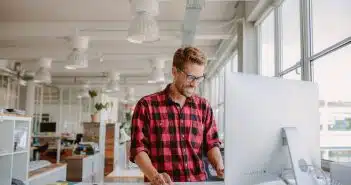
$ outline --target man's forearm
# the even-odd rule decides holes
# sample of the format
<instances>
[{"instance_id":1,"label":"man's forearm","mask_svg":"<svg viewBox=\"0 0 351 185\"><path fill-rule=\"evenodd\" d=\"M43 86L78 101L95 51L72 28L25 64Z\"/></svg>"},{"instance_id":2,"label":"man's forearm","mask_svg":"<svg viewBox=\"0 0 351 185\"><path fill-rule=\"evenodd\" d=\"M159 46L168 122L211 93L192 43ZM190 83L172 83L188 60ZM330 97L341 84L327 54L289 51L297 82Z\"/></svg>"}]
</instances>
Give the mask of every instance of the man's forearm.
<instances>
[{"instance_id":1,"label":"man's forearm","mask_svg":"<svg viewBox=\"0 0 351 185\"><path fill-rule=\"evenodd\" d=\"M212 149L208 151L207 156L208 154L208 159L211 164L216 170L223 169L224 169L224 166L222 156L219 148L217 147L213 147Z\"/></svg>"},{"instance_id":2,"label":"man's forearm","mask_svg":"<svg viewBox=\"0 0 351 185\"><path fill-rule=\"evenodd\" d=\"M156 175L158 174L158 171L153 166L149 156L144 152L139 152L135 158L135 161L136 163L142 171L146 177L150 180Z\"/></svg>"}]
</instances>

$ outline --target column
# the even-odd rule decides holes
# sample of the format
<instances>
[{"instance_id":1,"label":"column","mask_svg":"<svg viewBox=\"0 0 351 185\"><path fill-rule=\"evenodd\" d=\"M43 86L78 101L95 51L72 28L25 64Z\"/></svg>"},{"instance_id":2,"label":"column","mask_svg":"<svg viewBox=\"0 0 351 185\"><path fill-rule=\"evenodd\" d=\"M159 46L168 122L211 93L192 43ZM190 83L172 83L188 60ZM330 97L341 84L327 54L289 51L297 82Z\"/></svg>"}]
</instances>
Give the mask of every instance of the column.
<instances>
[{"instance_id":1,"label":"column","mask_svg":"<svg viewBox=\"0 0 351 185\"><path fill-rule=\"evenodd\" d=\"M31 80L27 82L27 86L26 99L26 104L25 106L26 114L30 116L33 116L35 111L35 84L33 80Z\"/></svg>"},{"instance_id":2,"label":"column","mask_svg":"<svg viewBox=\"0 0 351 185\"><path fill-rule=\"evenodd\" d=\"M245 18L245 9L246 3L244 2L240 2L240 3L237 9L238 9L239 19L237 22L237 31L238 61L238 72L257 74L259 73L258 61L258 57L257 36L254 24L253 22L248 22Z\"/></svg>"}]
</instances>

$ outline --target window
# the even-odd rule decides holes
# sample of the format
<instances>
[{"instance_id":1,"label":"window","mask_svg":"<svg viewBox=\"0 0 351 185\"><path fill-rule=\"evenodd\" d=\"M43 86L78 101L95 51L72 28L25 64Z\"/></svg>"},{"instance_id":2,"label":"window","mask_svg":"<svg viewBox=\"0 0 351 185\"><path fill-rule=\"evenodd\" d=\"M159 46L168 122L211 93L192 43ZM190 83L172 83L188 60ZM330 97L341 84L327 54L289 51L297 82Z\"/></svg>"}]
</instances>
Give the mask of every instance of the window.
<instances>
[{"instance_id":1,"label":"window","mask_svg":"<svg viewBox=\"0 0 351 185\"><path fill-rule=\"evenodd\" d=\"M314 54L346 38L351 36L351 26L350 21L351 13L350 9L351 5L351 0L312 0L313 38L313 48Z\"/></svg>"},{"instance_id":2,"label":"window","mask_svg":"<svg viewBox=\"0 0 351 185\"><path fill-rule=\"evenodd\" d=\"M306 60L311 66L311 70L305 70L311 74L303 74L307 76L312 76L314 81L319 84L319 88L320 109L321 153L323 159L347 160L351 161L351 155L350 151L351 145L351 116L351 90L350 86L351 72L351 44L347 43L341 46L340 42L351 37L351 24L349 24L351 15L350 9L351 5L351 0L311 0L311 7L305 3L299 3L306 1L290 0L283 0L281 4L277 6L273 3L273 11L258 25L257 30L260 66L260 74L266 76L275 76L275 63L282 67L281 68L278 75L286 79L302 80L303 65L297 65L302 59L301 48L305 48L312 51L312 56L307 56ZM301 42L301 32L312 35L312 39L305 42ZM301 22L312 24L310 25L301 27ZM275 56L281 56L281 61L275 61ZM280 48L275 47L275 42L282 46ZM311 12L311 15L305 15L304 12ZM346 152L337 153L338 150ZM276 34L275 31L281 31ZM330 47L336 45L339 47Z\"/></svg>"},{"instance_id":3,"label":"window","mask_svg":"<svg viewBox=\"0 0 351 185\"><path fill-rule=\"evenodd\" d=\"M216 74L209 79L209 81L210 85L206 87L210 93L210 101L213 111L215 119L216 120L219 132L219 136L221 140L224 139L225 116L225 99L224 101L225 93L225 79L226 73L236 72L237 67L237 56L236 54L231 57L229 57L226 63L220 68Z\"/></svg>"},{"instance_id":4,"label":"window","mask_svg":"<svg viewBox=\"0 0 351 185\"><path fill-rule=\"evenodd\" d=\"M216 76L211 79L210 91L211 89L211 94L210 98L211 97L210 101L211 105L216 105L217 102L216 101L217 94L216 93Z\"/></svg>"},{"instance_id":5,"label":"window","mask_svg":"<svg viewBox=\"0 0 351 185\"><path fill-rule=\"evenodd\" d=\"M320 105L322 131L321 134L321 148L328 151L323 157L326 159L337 161L341 161L350 160L351 158L349 151L345 153L340 153L332 149L345 150L351 147L351 142L344 142L351 140L351 90L350 86L351 72L351 64L349 61L351 57L351 45L348 45L316 60L313 64L314 81L318 83L319 85L320 102L325 102ZM342 138L340 135L342 132Z\"/></svg>"},{"instance_id":6,"label":"window","mask_svg":"<svg viewBox=\"0 0 351 185\"><path fill-rule=\"evenodd\" d=\"M219 100L218 103L220 104L224 102L224 84L225 86L224 82L225 84L224 79L224 77L225 73L224 75L225 70L223 67L220 71L219 76L219 98L218 96Z\"/></svg>"},{"instance_id":7,"label":"window","mask_svg":"<svg viewBox=\"0 0 351 185\"><path fill-rule=\"evenodd\" d=\"M301 67L300 67L296 69L292 71L291 71L288 73L284 75L283 74L283 78L287 79L296 80L301 80Z\"/></svg>"},{"instance_id":8,"label":"window","mask_svg":"<svg viewBox=\"0 0 351 185\"><path fill-rule=\"evenodd\" d=\"M260 57L261 65L260 63L261 71L261 75L268 76L274 76L275 74L275 64L274 39L274 12L272 11L266 18L262 23L260 27L260 32L259 32L261 40L260 53Z\"/></svg>"},{"instance_id":9,"label":"window","mask_svg":"<svg viewBox=\"0 0 351 185\"><path fill-rule=\"evenodd\" d=\"M351 90L350 86L351 72L350 74L351 68L351 63L349 62L351 57L351 44L345 47L314 61L313 66L314 75L314 79L319 85L320 92L320 96L323 100L330 101L334 101L351 102Z\"/></svg>"},{"instance_id":10,"label":"window","mask_svg":"<svg viewBox=\"0 0 351 185\"><path fill-rule=\"evenodd\" d=\"M300 61L301 56L300 37L300 26L299 1L297 0L286 0L282 3L281 8L282 14L282 24L281 22L282 28L282 69L284 70L294 65L299 61Z\"/></svg>"},{"instance_id":11,"label":"window","mask_svg":"<svg viewBox=\"0 0 351 185\"><path fill-rule=\"evenodd\" d=\"M236 53L233 57L233 58L230 63L231 63L231 72L238 72L238 56Z\"/></svg>"}]
</instances>

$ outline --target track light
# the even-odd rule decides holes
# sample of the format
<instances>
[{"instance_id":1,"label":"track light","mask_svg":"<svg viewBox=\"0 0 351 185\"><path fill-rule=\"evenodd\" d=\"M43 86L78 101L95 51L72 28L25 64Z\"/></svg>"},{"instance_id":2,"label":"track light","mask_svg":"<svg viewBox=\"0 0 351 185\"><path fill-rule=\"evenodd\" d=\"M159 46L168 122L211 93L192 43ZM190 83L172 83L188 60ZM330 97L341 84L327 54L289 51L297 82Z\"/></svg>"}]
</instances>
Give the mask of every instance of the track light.
<instances>
[{"instance_id":1,"label":"track light","mask_svg":"<svg viewBox=\"0 0 351 185\"><path fill-rule=\"evenodd\" d=\"M133 12L133 18L130 24L128 31L128 35L127 39L129 42L141 44L142 43L149 42L153 42L159 40L159 28L156 20L155 19L155 15L156 17L159 13L159 5L158 0L131 0L131 12Z\"/></svg>"},{"instance_id":2,"label":"track light","mask_svg":"<svg viewBox=\"0 0 351 185\"><path fill-rule=\"evenodd\" d=\"M159 33L159 29L158 24L154 17L150 14L146 12L138 12L131 22L130 26L128 30L128 35L127 40L132 43L137 43L139 44L147 42L154 42L159 40L160 38Z\"/></svg>"},{"instance_id":3,"label":"track light","mask_svg":"<svg viewBox=\"0 0 351 185\"><path fill-rule=\"evenodd\" d=\"M89 92L89 86L88 84L84 84L82 89L79 90L77 97L79 99L88 98L90 97Z\"/></svg>"},{"instance_id":4,"label":"track light","mask_svg":"<svg viewBox=\"0 0 351 185\"><path fill-rule=\"evenodd\" d=\"M51 67L52 59L50 58L41 58L39 61L39 69L35 74L34 78L34 82L37 83L50 84L51 82L51 75L49 71L49 70Z\"/></svg>"},{"instance_id":5,"label":"track light","mask_svg":"<svg viewBox=\"0 0 351 185\"><path fill-rule=\"evenodd\" d=\"M87 68L88 66L88 57L86 51L88 47L89 41L89 37L85 36L76 36L72 38L72 43L73 47L72 51L67 58L67 63L65 67L67 69L73 70L78 69Z\"/></svg>"},{"instance_id":6,"label":"track light","mask_svg":"<svg viewBox=\"0 0 351 185\"><path fill-rule=\"evenodd\" d=\"M110 72L109 75L109 80L106 86L105 92L109 93L114 92L116 92L120 90L119 82L120 74L116 72Z\"/></svg>"},{"instance_id":7,"label":"track light","mask_svg":"<svg viewBox=\"0 0 351 185\"><path fill-rule=\"evenodd\" d=\"M151 61L152 73L151 71L150 80L149 78L148 83L163 83L165 80L165 75L163 69L164 71L165 64L165 60L160 59L156 59Z\"/></svg>"}]
</instances>

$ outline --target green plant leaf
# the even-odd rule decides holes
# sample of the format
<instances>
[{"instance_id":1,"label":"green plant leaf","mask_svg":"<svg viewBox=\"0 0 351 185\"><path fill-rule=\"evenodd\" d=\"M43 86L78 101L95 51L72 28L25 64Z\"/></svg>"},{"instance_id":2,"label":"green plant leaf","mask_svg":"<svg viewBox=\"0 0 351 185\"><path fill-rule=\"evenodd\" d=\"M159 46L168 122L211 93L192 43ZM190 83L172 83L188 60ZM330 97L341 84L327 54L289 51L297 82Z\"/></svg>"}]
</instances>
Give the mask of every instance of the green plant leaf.
<instances>
[{"instance_id":1,"label":"green plant leaf","mask_svg":"<svg viewBox=\"0 0 351 185\"><path fill-rule=\"evenodd\" d=\"M89 94L91 98L93 98L97 96L97 92L94 90L89 90Z\"/></svg>"}]
</instances>

